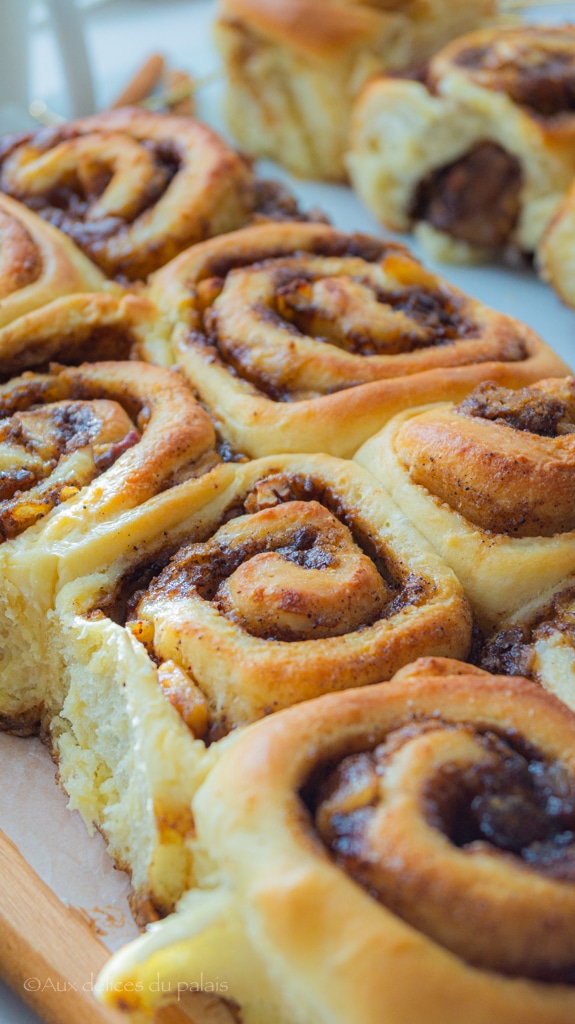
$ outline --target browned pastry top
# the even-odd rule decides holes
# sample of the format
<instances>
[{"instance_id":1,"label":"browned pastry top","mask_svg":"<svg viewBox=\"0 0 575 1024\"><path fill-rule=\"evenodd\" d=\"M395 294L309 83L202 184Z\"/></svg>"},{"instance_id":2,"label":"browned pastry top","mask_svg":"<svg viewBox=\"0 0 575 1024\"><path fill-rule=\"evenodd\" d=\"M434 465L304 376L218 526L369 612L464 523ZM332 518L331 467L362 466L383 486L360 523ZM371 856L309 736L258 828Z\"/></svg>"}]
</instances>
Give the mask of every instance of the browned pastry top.
<instances>
[{"instance_id":1,"label":"browned pastry top","mask_svg":"<svg viewBox=\"0 0 575 1024\"><path fill-rule=\"evenodd\" d=\"M133 107L106 112L25 135L7 136L0 144L0 189L18 199L70 236L85 253L109 275L133 279L145 277L190 244L214 234L241 226L249 216L254 203L253 178L249 164L205 125L186 117L167 117Z\"/></svg>"},{"instance_id":2,"label":"browned pastry top","mask_svg":"<svg viewBox=\"0 0 575 1024\"><path fill-rule=\"evenodd\" d=\"M223 0L220 6L222 14L230 20L236 19L248 25L253 30L295 49L315 55L320 58L335 57L361 42L370 42L381 29L381 13L392 13L395 5L354 3L343 3L336 0L246 0Z\"/></svg>"},{"instance_id":3,"label":"browned pastry top","mask_svg":"<svg viewBox=\"0 0 575 1024\"><path fill-rule=\"evenodd\" d=\"M574 378L558 378L540 382L516 392L488 382L478 386L472 394L452 410L445 409L431 410L409 420L400 427L396 443L398 455L408 468L412 481L425 487L435 496L485 531L519 537L547 537L575 529L575 382Z\"/></svg>"},{"instance_id":4,"label":"browned pastry top","mask_svg":"<svg viewBox=\"0 0 575 1024\"><path fill-rule=\"evenodd\" d=\"M486 687L484 673L460 675L457 684L446 674L440 699L438 681L423 660L405 694L413 714L396 723L378 746L345 756L337 765L314 773L303 791L317 830L336 862L395 914L467 962L488 971L563 984L575 983L575 937L569 909L575 898L575 774L563 757L538 749L529 730L522 734L504 724L496 726L497 713L486 711L496 697ZM470 688L470 718L453 716L449 690L460 690ZM525 681L497 681L509 687L526 710L532 693ZM420 707L421 696L437 695L437 711L431 716ZM537 902L544 891L550 898L544 909ZM475 689L477 710L473 716L471 695ZM575 725L565 708L565 725Z\"/></svg>"}]
</instances>

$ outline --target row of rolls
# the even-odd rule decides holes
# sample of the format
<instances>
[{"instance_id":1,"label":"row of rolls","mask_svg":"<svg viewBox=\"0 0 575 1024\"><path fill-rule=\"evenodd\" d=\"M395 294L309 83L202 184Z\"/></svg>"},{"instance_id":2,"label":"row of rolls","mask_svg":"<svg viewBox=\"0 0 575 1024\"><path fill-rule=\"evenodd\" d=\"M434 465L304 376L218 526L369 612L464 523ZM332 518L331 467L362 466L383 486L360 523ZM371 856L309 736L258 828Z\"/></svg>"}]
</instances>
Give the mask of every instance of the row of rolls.
<instances>
[{"instance_id":1,"label":"row of rolls","mask_svg":"<svg viewBox=\"0 0 575 1024\"><path fill-rule=\"evenodd\" d=\"M47 167L66 158L37 203L0 195L0 724L16 734L40 733L51 747L70 805L102 833L117 864L130 872L138 917L157 921L108 965L100 984L101 998L135 1015L199 986L222 997L220 1009L245 1024L394 1024L472 1020L478 1024L567 1024L574 1012L575 707L575 380L565 365L529 328L465 296L393 242L345 233L301 213L281 190L255 182L250 166L225 148L227 175L236 158L249 178L250 208L221 235L205 213L198 239L176 241L161 202L171 205L182 168L180 122L124 110L38 136L4 141L6 167ZM169 164L171 172L120 216L117 205L140 164ZM136 225L145 239L142 250L130 249ZM108 240L123 261L110 264Z\"/></svg>"},{"instance_id":2,"label":"row of rolls","mask_svg":"<svg viewBox=\"0 0 575 1024\"><path fill-rule=\"evenodd\" d=\"M526 24L502 15L501 5L485 0L390 4L377 0L273 0L220 0L215 35L226 73L229 128L248 153L272 157L300 176L325 180L349 180L362 201L389 230L414 232L430 255L444 262L533 261L565 302L575 306L573 275L575 244L575 30L572 25Z\"/></svg>"}]
</instances>

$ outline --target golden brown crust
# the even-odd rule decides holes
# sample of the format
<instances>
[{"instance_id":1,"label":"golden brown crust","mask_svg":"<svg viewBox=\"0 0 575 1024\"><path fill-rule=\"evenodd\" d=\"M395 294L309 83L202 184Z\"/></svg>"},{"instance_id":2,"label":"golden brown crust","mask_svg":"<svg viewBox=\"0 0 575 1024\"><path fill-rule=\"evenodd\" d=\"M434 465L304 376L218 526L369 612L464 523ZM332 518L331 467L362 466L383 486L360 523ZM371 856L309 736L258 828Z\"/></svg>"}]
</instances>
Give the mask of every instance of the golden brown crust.
<instances>
[{"instance_id":1,"label":"golden brown crust","mask_svg":"<svg viewBox=\"0 0 575 1024\"><path fill-rule=\"evenodd\" d=\"M357 460L383 481L395 499L448 562L462 582L482 627L491 632L506 618L575 571L573 540L575 525L573 517L573 377L545 380L515 392L486 382L457 406L436 406L399 415L357 453Z\"/></svg>"},{"instance_id":2,"label":"golden brown crust","mask_svg":"<svg viewBox=\"0 0 575 1024\"><path fill-rule=\"evenodd\" d=\"M314 2L306 0L224 0L219 7L221 16L246 23L255 33L259 32L284 45L317 57L333 57L363 41L369 42L373 36L380 31L382 19L393 19L393 14L379 11L373 6L332 2L325 0Z\"/></svg>"},{"instance_id":3,"label":"golden brown crust","mask_svg":"<svg viewBox=\"0 0 575 1024\"><path fill-rule=\"evenodd\" d=\"M0 458L3 463L0 490L0 537L4 540L17 536L57 507L85 492L85 502L75 506L76 526L104 516L117 515L122 509L133 508L160 490L184 468L215 446L215 434L206 414L198 407L186 385L173 372L134 361L85 364L77 368L54 368L54 372L42 375L29 373L0 386Z\"/></svg>"},{"instance_id":4,"label":"golden brown crust","mask_svg":"<svg viewBox=\"0 0 575 1024\"><path fill-rule=\"evenodd\" d=\"M158 972L167 985L200 967L228 978L246 1024L286 1020L281 1004L288 999L290 1021L304 1022L318 1003L329 1024L373 1024L383 1016L392 1024L408 1019L417 1024L457 1024L461 1005L472 1005L477 1024L567 1024L575 1008L571 971L574 939L570 907L575 895L569 852L561 853L563 824L573 816L575 718L563 705L526 680L489 676L465 665L417 663L386 685L324 697L258 724L227 746L193 803L199 840L210 852L210 892L182 904L181 912L119 955L102 977L101 995L109 1004L125 998L132 1009L153 1005L148 982ZM560 882L535 851L536 819L547 832L547 854L554 846L567 874ZM556 816L539 813L551 792L553 774L561 791ZM499 963L481 965L474 944L502 954ZM510 782L516 804L499 801L498 786ZM377 886L360 878L367 843L366 870L378 872ZM459 836L456 827L469 810L469 833ZM242 942L242 971L231 969ZM554 927L546 933L547 911L554 917Z\"/></svg>"},{"instance_id":5,"label":"golden brown crust","mask_svg":"<svg viewBox=\"0 0 575 1024\"><path fill-rule=\"evenodd\" d=\"M248 163L221 140L210 128L189 118L158 115L133 107L99 114L13 140L2 155L0 166L0 188L26 203L73 238L107 275L133 279L143 278L190 245L206 237L241 226L248 218L253 206L253 177Z\"/></svg>"},{"instance_id":6,"label":"golden brown crust","mask_svg":"<svg viewBox=\"0 0 575 1024\"><path fill-rule=\"evenodd\" d=\"M67 237L43 221L23 205L7 196L0 194L0 329L35 309L61 296L83 291L97 292L110 287L98 270Z\"/></svg>"},{"instance_id":7,"label":"golden brown crust","mask_svg":"<svg viewBox=\"0 0 575 1024\"><path fill-rule=\"evenodd\" d=\"M430 412L412 420L399 433L396 449L399 457L408 466L412 480L423 486L483 530L518 537L542 537L572 531L575 527L575 378L542 381L516 394L489 384L478 389L452 412ZM519 417L527 408L523 423Z\"/></svg>"},{"instance_id":8,"label":"golden brown crust","mask_svg":"<svg viewBox=\"0 0 575 1024\"><path fill-rule=\"evenodd\" d=\"M324 225L284 224L246 229L195 247L153 278L149 296L173 322L173 354L231 442L240 450L257 457L279 451L324 451L347 457L398 409L449 395L461 397L481 380L492 379L515 385L568 369L529 329L512 319L493 312L427 271L404 248L362 235L348 235Z\"/></svg>"}]
</instances>

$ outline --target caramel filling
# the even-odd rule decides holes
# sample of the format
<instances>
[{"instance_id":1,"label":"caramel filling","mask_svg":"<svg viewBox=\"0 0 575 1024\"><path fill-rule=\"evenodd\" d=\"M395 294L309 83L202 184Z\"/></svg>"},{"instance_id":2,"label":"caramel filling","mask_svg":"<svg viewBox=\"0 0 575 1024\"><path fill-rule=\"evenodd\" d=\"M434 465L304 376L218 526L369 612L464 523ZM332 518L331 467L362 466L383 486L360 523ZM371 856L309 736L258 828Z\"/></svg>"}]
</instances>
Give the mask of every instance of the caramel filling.
<instances>
[{"instance_id":1,"label":"caramel filling","mask_svg":"<svg viewBox=\"0 0 575 1024\"><path fill-rule=\"evenodd\" d=\"M492 971L547 981L571 983L575 980L575 927L573 917L575 870L575 780L561 763L544 758L512 736L501 736L466 725L447 725L435 720L401 727L374 750L348 756L305 794L318 832L339 865L375 897L410 924L473 965Z\"/></svg>"}]
</instances>

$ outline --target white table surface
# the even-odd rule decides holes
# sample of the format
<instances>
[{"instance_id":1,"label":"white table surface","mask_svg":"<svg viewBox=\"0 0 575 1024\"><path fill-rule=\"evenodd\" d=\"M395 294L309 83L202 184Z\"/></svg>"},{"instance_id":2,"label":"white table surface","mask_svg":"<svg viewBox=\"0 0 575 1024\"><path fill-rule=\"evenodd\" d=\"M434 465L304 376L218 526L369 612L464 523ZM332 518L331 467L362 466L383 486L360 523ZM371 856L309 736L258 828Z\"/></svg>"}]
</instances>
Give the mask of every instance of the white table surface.
<instances>
[{"instance_id":1,"label":"white table surface","mask_svg":"<svg viewBox=\"0 0 575 1024\"><path fill-rule=\"evenodd\" d=\"M191 70L198 77L211 74L219 65L209 42L213 7L211 0L106 0L86 10L85 19L88 45L93 67L98 105L104 107L151 52L163 51L172 65ZM435 266L437 270L465 290L488 304L525 320L575 368L575 313L563 307L553 293L529 271L521 272L489 267L476 268ZM340 228L381 233L381 229L346 188L290 182L304 204L322 206ZM32 38L33 93L66 116L63 86L55 49L47 27L37 19ZM0 981L0 1024L39 1024L38 1018ZM204 87L199 96L199 114L218 128L223 129L219 113L220 84ZM546 21L575 20L575 4L565 4L548 9ZM263 170L289 182L289 177L267 164ZM35 840L36 844L46 843L46 832L40 830ZM102 843L97 837L85 842L92 856L92 843ZM531 18L541 20L541 6L530 14ZM64 798L58 792L53 799L62 807ZM0 816L0 826L10 833L7 823ZM84 828L77 820L74 828Z\"/></svg>"}]
</instances>

